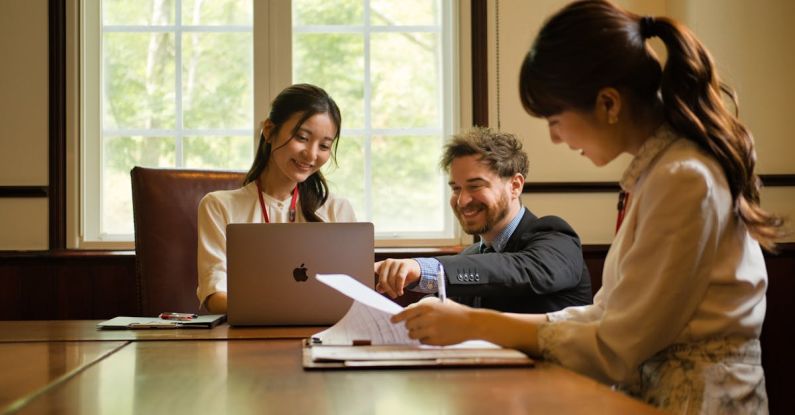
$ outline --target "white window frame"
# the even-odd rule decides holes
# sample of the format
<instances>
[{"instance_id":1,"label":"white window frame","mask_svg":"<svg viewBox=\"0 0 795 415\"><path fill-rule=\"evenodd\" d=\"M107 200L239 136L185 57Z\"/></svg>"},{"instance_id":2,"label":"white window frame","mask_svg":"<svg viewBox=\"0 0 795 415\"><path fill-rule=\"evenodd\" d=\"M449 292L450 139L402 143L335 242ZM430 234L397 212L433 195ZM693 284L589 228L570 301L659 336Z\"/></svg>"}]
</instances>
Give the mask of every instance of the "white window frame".
<instances>
[{"instance_id":1,"label":"white window frame","mask_svg":"<svg viewBox=\"0 0 795 415\"><path fill-rule=\"evenodd\" d=\"M458 29L457 25L459 12L458 2L450 0L439 0L441 7L441 27L434 25L383 26L371 24L369 1L363 1L363 24L326 26L318 25L308 25L292 28L294 33L346 33L362 35L364 39L364 124L363 128L347 128L343 125L342 135L360 137L364 139L365 152L369 152L371 140L375 136L401 136L410 135L450 137L456 130L460 122L460 109L457 83L459 78L456 61L458 56L457 37ZM442 75L438 82L442 87L439 93L439 100L442 104L443 123L439 127L421 128L371 128L370 39L373 33L432 33L441 35L441 44L454 46L442 49ZM445 209L443 228L442 232L432 232L420 231L395 233L383 232L376 232L376 246L431 246L452 245L460 243L459 228L451 211ZM365 156L364 176L365 212L357 212L358 220L371 221L372 204L372 169L369 156ZM439 177L438 187L445 201L449 199L449 192L446 175ZM442 208L447 209L447 204L443 203Z\"/></svg>"},{"instance_id":2,"label":"white window frame","mask_svg":"<svg viewBox=\"0 0 795 415\"><path fill-rule=\"evenodd\" d=\"M134 241L129 238L116 238L98 235L99 222L90 223L85 217L99 217L99 194L101 188L96 173L90 175L92 165L101 168L99 111L100 77L99 70L101 37L98 25L100 17L99 0L68 0L67 29L71 42L67 42L67 101L67 184L68 188L67 247L74 249L134 249ZM279 0L254 0L254 73L254 124L252 128L252 145L256 147L257 139L256 134L261 114L265 114L272 99L285 87L292 83L292 35L291 2ZM470 36L469 1L441 0L447 9L443 14L443 44L454 45L444 50L444 73L453 74L443 82L441 102L445 103L444 114L443 137L448 138L462 126L471 125L471 57L469 50ZM445 235L433 235L425 233L403 234L410 237L376 234L376 247L428 247L458 245L470 243L472 238L462 233L451 211L445 211ZM389 130L370 130L368 135L397 133ZM440 182L446 199L450 197L445 178ZM342 131L351 135L367 136L364 130ZM424 133L427 131L399 130L400 133ZM140 135L143 131L123 131ZM96 22L94 28L84 22Z\"/></svg>"}]
</instances>

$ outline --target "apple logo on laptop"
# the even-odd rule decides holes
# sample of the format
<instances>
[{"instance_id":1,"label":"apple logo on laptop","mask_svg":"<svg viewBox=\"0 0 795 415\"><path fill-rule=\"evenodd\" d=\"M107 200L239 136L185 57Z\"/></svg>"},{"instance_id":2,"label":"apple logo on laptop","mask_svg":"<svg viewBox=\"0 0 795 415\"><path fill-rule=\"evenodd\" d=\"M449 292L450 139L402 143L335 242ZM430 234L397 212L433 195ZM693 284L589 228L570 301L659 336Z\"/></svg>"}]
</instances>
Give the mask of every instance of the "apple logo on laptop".
<instances>
[{"instance_id":1,"label":"apple logo on laptop","mask_svg":"<svg viewBox=\"0 0 795 415\"><path fill-rule=\"evenodd\" d=\"M307 269L304 265L304 263L301 264L301 265L293 270L293 275L294 279L298 282L303 282L308 280Z\"/></svg>"}]
</instances>

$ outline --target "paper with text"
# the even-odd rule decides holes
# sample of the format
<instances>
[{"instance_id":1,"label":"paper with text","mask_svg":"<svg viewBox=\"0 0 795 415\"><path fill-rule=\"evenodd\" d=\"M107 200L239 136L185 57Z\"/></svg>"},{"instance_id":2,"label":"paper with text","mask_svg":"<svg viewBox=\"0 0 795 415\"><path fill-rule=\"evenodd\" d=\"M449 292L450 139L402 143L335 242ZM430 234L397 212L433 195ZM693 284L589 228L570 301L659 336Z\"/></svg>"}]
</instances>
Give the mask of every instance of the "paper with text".
<instances>
[{"instance_id":1,"label":"paper with text","mask_svg":"<svg viewBox=\"0 0 795 415\"><path fill-rule=\"evenodd\" d=\"M368 342L373 345L394 344L419 344L419 341L410 339L404 324L392 324L389 320L391 316L401 311L402 307L351 277L343 274L317 274L316 278L321 282L331 287L354 300L352 306L339 322L330 328L313 336L325 345L350 345L357 341Z\"/></svg>"},{"instance_id":2,"label":"paper with text","mask_svg":"<svg viewBox=\"0 0 795 415\"><path fill-rule=\"evenodd\" d=\"M401 311L402 307L349 276L338 274L319 274L315 277L321 282L352 298L354 302L346 314L332 327L313 336L311 346L304 349L305 360L308 352L309 360L304 362L304 368L316 368L315 364L341 364L345 367L468 366L494 365L499 366L531 366L534 362L518 350L505 349L487 341L475 340L448 346L437 346L421 345L419 341L410 339L404 323L393 324L389 321L391 316Z\"/></svg>"},{"instance_id":3,"label":"paper with text","mask_svg":"<svg viewBox=\"0 0 795 415\"><path fill-rule=\"evenodd\" d=\"M404 344L412 344L419 345L419 341L410 339L404 324L393 324L388 320L392 315L381 310L368 306L355 300L347 313L333 326L313 336L324 345L351 345L357 342L368 342L373 345Z\"/></svg>"},{"instance_id":4,"label":"paper with text","mask_svg":"<svg viewBox=\"0 0 795 415\"><path fill-rule=\"evenodd\" d=\"M350 309L334 326L313 336L324 345L351 345L356 341L368 341L372 345L420 345L420 341L411 339L403 323L393 324L389 321L391 316L400 312L404 308L351 277L343 274L317 274L316 278L321 282L330 286L354 300ZM489 342L476 340L464 342L446 348L500 348ZM423 346L421 348L430 348L434 346Z\"/></svg>"}]
</instances>

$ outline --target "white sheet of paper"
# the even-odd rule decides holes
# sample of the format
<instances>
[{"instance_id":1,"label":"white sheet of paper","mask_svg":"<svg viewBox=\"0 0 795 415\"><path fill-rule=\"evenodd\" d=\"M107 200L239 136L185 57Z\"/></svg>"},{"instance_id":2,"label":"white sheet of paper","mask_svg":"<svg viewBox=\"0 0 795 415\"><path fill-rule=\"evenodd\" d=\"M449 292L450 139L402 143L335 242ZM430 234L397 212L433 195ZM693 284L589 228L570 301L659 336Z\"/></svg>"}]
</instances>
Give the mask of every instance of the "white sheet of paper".
<instances>
[{"instance_id":1,"label":"white sheet of paper","mask_svg":"<svg viewBox=\"0 0 795 415\"><path fill-rule=\"evenodd\" d=\"M390 315L399 313L404 308L353 278L347 275L341 274L317 274L316 277L319 281L331 287L358 302L390 314Z\"/></svg>"}]
</instances>

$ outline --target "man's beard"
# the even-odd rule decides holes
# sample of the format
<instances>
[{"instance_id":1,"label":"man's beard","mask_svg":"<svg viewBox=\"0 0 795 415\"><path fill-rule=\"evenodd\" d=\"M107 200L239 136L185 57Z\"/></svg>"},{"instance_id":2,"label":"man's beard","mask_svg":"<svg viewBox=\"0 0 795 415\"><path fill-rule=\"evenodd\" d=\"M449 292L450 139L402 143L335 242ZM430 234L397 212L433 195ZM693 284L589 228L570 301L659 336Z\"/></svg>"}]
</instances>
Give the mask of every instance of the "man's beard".
<instances>
[{"instance_id":1,"label":"man's beard","mask_svg":"<svg viewBox=\"0 0 795 415\"><path fill-rule=\"evenodd\" d=\"M467 225L461 215L457 206L454 210L454 212L465 233L472 235L482 235L491 231L494 227L497 224L507 216L509 211L509 199L507 194L503 194L498 201L494 208L473 201L470 204L471 207L475 207L479 209L485 209L485 223L479 227L475 227L478 225Z\"/></svg>"}]
</instances>

